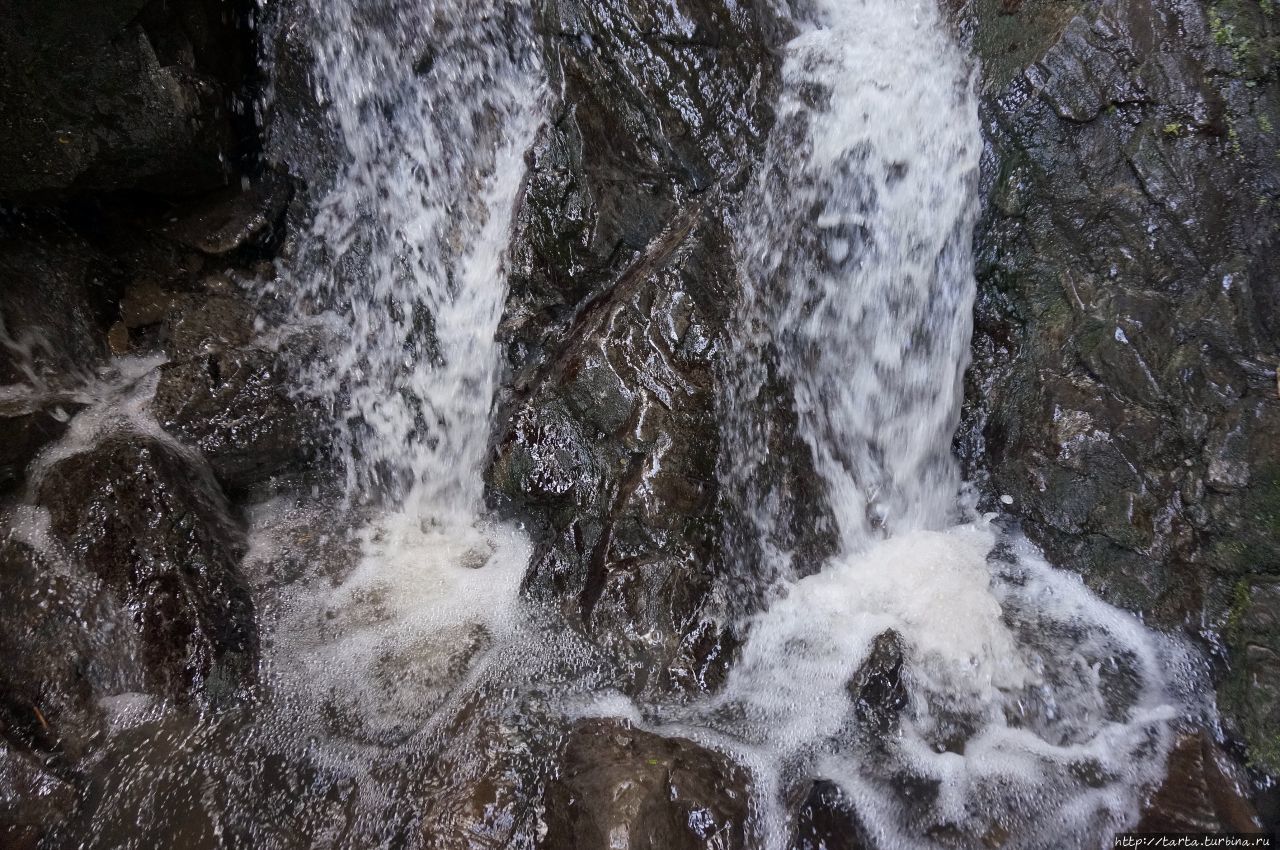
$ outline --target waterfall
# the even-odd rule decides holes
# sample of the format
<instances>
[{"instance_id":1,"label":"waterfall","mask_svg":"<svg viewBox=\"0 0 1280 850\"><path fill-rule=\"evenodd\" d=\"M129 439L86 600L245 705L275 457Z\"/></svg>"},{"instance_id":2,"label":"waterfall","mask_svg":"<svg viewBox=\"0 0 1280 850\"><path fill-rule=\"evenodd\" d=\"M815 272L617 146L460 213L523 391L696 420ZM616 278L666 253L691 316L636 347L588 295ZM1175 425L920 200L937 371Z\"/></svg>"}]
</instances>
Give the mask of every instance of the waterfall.
<instances>
[{"instance_id":1,"label":"waterfall","mask_svg":"<svg viewBox=\"0 0 1280 850\"><path fill-rule=\"evenodd\" d=\"M796 580L785 552L774 552L772 603L742 624L750 635L723 693L681 718L682 729L704 729L763 769L766 797L787 798L805 776L838 782L881 847L923 847L949 836L967 846L999 833L1004 847L1099 846L1107 833L1133 823L1143 789L1159 779L1180 706L1167 670L1191 667L1179 648L1092 596L1077 578L1053 570L1023 539L972 513L951 450L968 356L974 289L971 246L981 139L971 70L932 3L907 0L820 0L795 19L801 32L787 45L778 120L736 233L744 296L737 318L735 363L743 367L733 386L729 452L735 457L760 457L750 425L766 356L794 393L795 415L838 526L840 551L815 575ZM877 646L900 646L905 705L893 731L868 734L849 687ZM785 815L774 813L769 844L784 845ZM761 541L771 539L768 507L754 517ZM723 487L741 487L741 463L725 475Z\"/></svg>"},{"instance_id":2,"label":"waterfall","mask_svg":"<svg viewBox=\"0 0 1280 850\"><path fill-rule=\"evenodd\" d=\"M495 334L508 291L501 257L508 240L511 213L524 173L523 157L537 126L541 79L528 9L507 0L410 2L406 0L310 0L305 13L317 38L313 85L330 126L338 160L332 180L322 193L298 259L284 272L280 287L313 318L317 314L333 343L330 358L303 366L305 389L329 405L335 422L335 442L347 473L348 494L355 501L382 501L444 524L468 522L480 510L481 480L499 361Z\"/></svg>"}]
</instances>

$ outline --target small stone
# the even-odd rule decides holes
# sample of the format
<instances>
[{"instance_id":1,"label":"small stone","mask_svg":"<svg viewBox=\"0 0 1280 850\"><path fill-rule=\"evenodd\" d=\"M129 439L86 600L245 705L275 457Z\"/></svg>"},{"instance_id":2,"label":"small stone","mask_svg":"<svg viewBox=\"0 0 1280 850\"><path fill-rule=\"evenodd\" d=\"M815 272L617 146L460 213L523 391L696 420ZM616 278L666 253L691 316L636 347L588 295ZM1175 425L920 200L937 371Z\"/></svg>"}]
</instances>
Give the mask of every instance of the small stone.
<instances>
[{"instance_id":1,"label":"small stone","mask_svg":"<svg viewBox=\"0 0 1280 850\"><path fill-rule=\"evenodd\" d=\"M1010 494L1003 494L1000 498L1001 503L1007 506L1014 504L1014 499Z\"/></svg>"},{"instance_id":2,"label":"small stone","mask_svg":"<svg viewBox=\"0 0 1280 850\"><path fill-rule=\"evenodd\" d=\"M117 321L111 327L107 336L108 346L112 354L116 356L121 356L127 354L130 348L129 331L127 325L122 321Z\"/></svg>"}]
</instances>

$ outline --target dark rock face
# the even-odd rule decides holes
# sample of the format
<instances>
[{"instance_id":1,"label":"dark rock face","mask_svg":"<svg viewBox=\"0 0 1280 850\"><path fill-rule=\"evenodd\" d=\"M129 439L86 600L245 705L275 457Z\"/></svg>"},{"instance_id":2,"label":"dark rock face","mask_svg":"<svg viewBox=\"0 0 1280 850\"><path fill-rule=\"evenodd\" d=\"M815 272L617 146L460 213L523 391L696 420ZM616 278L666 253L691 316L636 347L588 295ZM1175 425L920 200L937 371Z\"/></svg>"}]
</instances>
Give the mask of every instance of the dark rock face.
<instances>
[{"instance_id":1,"label":"dark rock face","mask_svg":"<svg viewBox=\"0 0 1280 850\"><path fill-rule=\"evenodd\" d=\"M989 144L985 159L986 208L977 233L979 296L962 452L976 465L986 463L992 495L1008 494L1028 533L1056 563L1077 570L1105 597L1163 624L1224 631L1230 643L1221 698L1234 731L1247 737L1252 761L1276 770L1280 724L1270 694L1280 693L1280 668L1268 662L1280 648L1268 587L1280 568L1280 406L1275 375L1280 349L1275 268L1280 255L1276 124L1280 122L1275 19L1268 4L1218 0L1204 4L1159 0L1059 3L1028 0L1006 15L994 0L974 0L966 22L987 74L981 108Z\"/></svg>"},{"instance_id":2,"label":"dark rock face","mask_svg":"<svg viewBox=\"0 0 1280 850\"><path fill-rule=\"evenodd\" d=\"M600 4L549 2L540 16L547 61L564 99L529 153L530 172L512 246L512 289L502 330L514 371L506 425L489 478L491 490L534 519L546 534L527 583L531 593L551 600L624 665L624 687L634 691L682 684L700 688L726 654L726 639L703 621L708 595L720 571L715 544L722 535L716 470L721 458L716 386L737 284L726 220L771 120L768 108L777 73L775 21L754 4L730 7L715 0L682 1L678 9L641 0Z\"/></svg>"},{"instance_id":3,"label":"dark rock face","mask_svg":"<svg viewBox=\"0 0 1280 850\"><path fill-rule=\"evenodd\" d=\"M0 608L5 623L0 632L0 649L8 660L0 672L0 732L10 741L43 752L51 752L75 759L102 730L103 718L95 697L142 689L143 675L135 660L136 644L115 598L99 579L69 567L56 548L37 547L18 537L8 534L0 544Z\"/></svg>"},{"instance_id":4,"label":"dark rock face","mask_svg":"<svg viewBox=\"0 0 1280 850\"><path fill-rule=\"evenodd\" d=\"M146 435L115 434L85 452L60 460L43 473L36 490L36 502L50 511L52 531L65 543L73 559L115 595L128 613L139 641L147 680L144 690L180 701L197 696L212 699L222 698L253 679L255 665L256 630L249 593L237 569L244 547L242 535L229 516L223 497L206 469L174 447Z\"/></svg>"},{"instance_id":5,"label":"dark rock face","mask_svg":"<svg viewBox=\"0 0 1280 850\"><path fill-rule=\"evenodd\" d=\"M49 773L35 758L0 743L0 844L7 848L36 848L45 832L51 827L68 816L75 804L75 792L71 786Z\"/></svg>"},{"instance_id":6,"label":"dark rock face","mask_svg":"<svg viewBox=\"0 0 1280 850\"><path fill-rule=\"evenodd\" d=\"M251 41L237 31L243 22L243 5L223 2L119 0L91 4L71 0L34 4L7 0L0 9L6 23L0 44L0 197L12 198L65 189L92 190L135 188L162 194L189 194L224 184L239 150L234 97L242 87L252 53Z\"/></svg>"},{"instance_id":7,"label":"dark rock face","mask_svg":"<svg viewBox=\"0 0 1280 850\"><path fill-rule=\"evenodd\" d=\"M886 735L897 726L899 716L910 700L902 676L905 649L901 638L894 630L886 630L873 641L870 653L848 684L848 690L854 702L855 714L858 720L879 735Z\"/></svg>"},{"instance_id":8,"label":"dark rock face","mask_svg":"<svg viewBox=\"0 0 1280 850\"><path fill-rule=\"evenodd\" d=\"M227 351L218 351L163 366L154 406L157 419L171 433L200 450L222 485L234 493L286 470L305 466L312 456L312 446L309 436L316 428L314 417L306 416L285 385L290 371L281 354L262 348L249 347Z\"/></svg>"},{"instance_id":9,"label":"dark rock face","mask_svg":"<svg viewBox=\"0 0 1280 850\"><path fill-rule=\"evenodd\" d=\"M25 477L27 467L40 450L63 434L72 415L84 406L79 401L54 397L40 400L22 400L0 405L0 495L14 489Z\"/></svg>"},{"instance_id":10,"label":"dark rock face","mask_svg":"<svg viewBox=\"0 0 1280 850\"><path fill-rule=\"evenodd\" d=\"M751 846L748 828L747 776L743 770L725 758L683 739L664 738L627 727L616 721L595 720L582 722L571 731L558 776L548 787L546 801L546 835L539 846L545 850L602 850L609 848L632 850L729 850Z\"/></svg>"},{"instance_id":11,"label":"dark rock face","mask_svg":"<svg viewBox=\"0 0 1280 850\"><path fill-rule=\"evenodd\" d=\"M28 390L43 390L51 384L81 381L106 356L105 317L113 283L109 267L100 253L69 227L41 216L16 216L0 219L0 385L21 384Z\"/></svg>"},{"instance_id":12,"label":"dark rock face","mask_svg":"<svg viewBox=\"0 0 1280 850\"><path fill-rule=\"evenodd\" d=\"M825 780L819 780L812 783L809 792L797 811L790 850L872 850L875 846L857 815L851 802L835 783Z\"/></svg>"}]
</instances>

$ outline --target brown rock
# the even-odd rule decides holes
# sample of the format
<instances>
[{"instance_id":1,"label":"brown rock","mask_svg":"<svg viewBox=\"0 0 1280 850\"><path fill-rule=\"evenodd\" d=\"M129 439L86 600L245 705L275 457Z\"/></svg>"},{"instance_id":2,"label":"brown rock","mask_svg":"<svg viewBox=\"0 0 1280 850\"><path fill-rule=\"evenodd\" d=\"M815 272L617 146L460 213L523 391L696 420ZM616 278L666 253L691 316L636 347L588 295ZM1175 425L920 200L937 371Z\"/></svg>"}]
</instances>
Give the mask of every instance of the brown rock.
<instances>
[{"instance_id":1,"label":"brown rock","mask_svg":"<svg viewBox=\"0 0 1280 850\"><path fill-rule=\"evenodd\" d=\"M548 786L546 798L546 835L540 846L545 850L731 850L751 846L752 837L747 823L749 784L747 772L723 756L684 739L666 738L638 730L614 720L587 720L574 727L562 760L560 776Z\"/></svg>"},{"instance_id":2,"label":"brown rock","mask_svg":"<svg viewBox=\"0 0 1280 850\"><path fill-rule=\"evenodd\" d=\"M1257 815L1235 776L1228 758L1206 733L1200 731L1179 738L1169 757L1166 778L1147 803L1135 831L1143 832L1189 832L1202 833L1227 832L1259 833L1263 831Z\"/></svg>"}]
</instances>

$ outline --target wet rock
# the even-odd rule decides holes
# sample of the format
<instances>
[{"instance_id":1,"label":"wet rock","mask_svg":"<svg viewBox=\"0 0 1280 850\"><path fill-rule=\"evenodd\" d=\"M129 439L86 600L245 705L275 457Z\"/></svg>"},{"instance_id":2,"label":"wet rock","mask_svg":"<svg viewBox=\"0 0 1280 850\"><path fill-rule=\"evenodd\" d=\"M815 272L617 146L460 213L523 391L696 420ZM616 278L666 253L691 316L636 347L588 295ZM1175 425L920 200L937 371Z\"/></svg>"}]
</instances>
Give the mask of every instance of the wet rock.
<instances>
[{"instance_id":1,"label":"wet rock","mask_svg":"<svg viewBox=\"0 0 1280 850\"><path fill-rule=\"evenodd\" d=\"M875 638L868 656L849 682L847 688L853 700L856 718L878 735L888 734L897 724L899 716L910 700L902 676L905 647L900 636L894 630L886 630Z\"/></svg>"},{"instance_id":2,"label":"wet rock","mask_svg":"<svg viewBox=\"0 0 1280 850\"><path fill-rule=\"evenodd\" d=\"M245 186L219 191L199 200L162 228L165 235L204 254L216 256L227 254L247 246L260 245L272 236L276 224L283 215L289 199L289 185L281 180L269 175Z\"/></svg>"},{"instance_id":3,"label":"wet rock","mask_svg":"<svg viewBox=\"0 0 1280 850\"><path fill-rule=\"evenodd\" d=\"M732 8L715 0L694 0L675 7L638 0L602 3L550 2L543 7L540 25L561 100L527 157L530 169L511 247L511 292L501 330L513 369L510 395L500 400L503 424L495 461L488 474L489 490L543 530L526 590L561 607L567 619L622 662L621 685L631 691L710 686L733 641L714 626L708 607L711 589L727 569L717 559L722 535L717 468L721 462L717 375L737 284L725 218L773 120L768 108L777 78L779 24L758 6Z\"/></svg>"},{"instance_id":4,"label":"wet rock","mask_svg":"<svg viewBox=\"0 0 1280 850\"><path fill-rule=\"evenodd\" d=\"M1230 760L1205 732L1198 732L1180 737L1169 757L1165 780L1149 799L1135 828L1137 832L1203 833L1233 832L1244 833L1261 833L1262 827Z\"/></svg>"},{"instance_id":5,"label":"wet rock","mask_svg":"<svg viewBox=\"0 0 1280 850\"><path fill-rule=\"evenodd\" d=\"M0 650L8 660L0 672L0 729L10 740L40 751L56 753L74 759L102 732L104 720L97 698L145 687L145 674L137 662L138 649L120 601L101 580L77 568L54 541L49 539L40 516L19 519L10 514L5 521L30 532L10 531L0 543Z\"/></svg>"},{"instance_id":6,"label":"wet rock","mask_svg":"<svg viewBox=\"0 0 1280 850\"><path fill-rule=\"evenodd\" d=\"M0 742L0 841L6 848L36 848L46 831L69 816L76 802L75 791L70 785L50 773L34 758Z\"/></svg>"},{"instance_id":7,"label":"wet rock","mask_svg":"<svg viewBox=\"0 0 1280 850\"><path fill-rule=\"evenodd\" d=\"M245 546L243 534L228 514L225 500L205 466L175 446L143 434L118 433L84 451L56 461L40 475L35 491L36 503L49 510L51 532L64 543L72 559L120 600L137 637L145 670L147 692L182 701L224 698L253 679L256 661L256 628L249 594L237 568Z\"/></svg>"},{"instance_id":8,"label":"wet rock","mask_svg":"<svg viewBox=\"0 0 1280 850\"><path fill-rule=\"evenodd\" d=\"M835 783L825 780L818 780L813 782L807 795L796 813L794 830L789 846L790 850L874 850L875 846L854 809L851 801Z\"/></svg>"},{"instance_id":9,"label":"wet rock","mask_svg":"<svg viewBox=\"0 0 1280 850\"><path fill-rule=\"evenodd\" d=\"M315 412L303 406L290 392L288 366L280 353L265 348L249 347L212 352L162 366L153 408L157 419L166 430L199 450L228 491L239 492L276 474L304 467L314 456L314 435L317 429Z\"/></svg>"},{"instance_id":10,"label":"wet rock","mask_svg":"<svg viewBox=\"0 0 1280 850\"><path fill-rule=\"evenodd\" d=\"M972 0L960 18L985 68L981 111L988 144L984 157L985 209L976 233L979 289L965 419L958 442L976 476L988 475L989 499L1008 493L1027 533L1056 563L1077 570L1104 597L1166 626L1211 627L1230 633L1220 692L1230 726L1248 738L1253 761L1280 769L1271 754L1280 719L1250 708L1237 683L1256 674L1264 691L1275 680L1250 646L1273 650L1280 635L1268 630L1241 644L1229 627L1237 589L1280 574L1280 555L1269 519L1280 465L1280 404L1274 382L1280 355L1273 268L1280 257L1280 174L1274 167L1280 109L1276 19L1253 4L1222 0L1197 5L1166 0L1115 0L1099 3L1027 2L1005 15L994 0Z\"/></svg>"},{"instance_id":11,"label":"wet rock","mask_svg":"<svg viewBox=\"0 0 1280 850\"><path fill-rule=\"evenodd\" d=\"M665 738L628 727L618 721L593 720L580 723L570 734L557 778L549 785L545 803L546 834L539 846L545 850L590 850L612 848L631 850L728 850L750 846L752 837L748 830L748 776L744 770L722 756L683 739Z\"/></svg>"},{"instance_id":12,"label":"wet rock","mask_svg":"<svg viewBox=\"0 0 1280 850\"><path fill-rule=\"evenodd\" d=\"M82 380L106 356L106 316L111 277L108 261L86 241L60 222L16 216L0 223L0 384L23 384L30 390Z\"/></svg>"},{"instance_id":13,"label":"wet rock","mask_svg":"<svg viewBox=\"0 0 1280 850\"><path fill-rule=\"evenodd\" d=\"M0 152L0 196L15 198L61 190L139 189L164 194L187 194L225 184L247 118L237 118L234 96L240 91L253 58L247 30L238 31L245 7L217 2L167 3L123 0L95 3L62 0L44 4L5 3L3 14L9 24L0 36Z\"/></svg>"}]
</instances>

